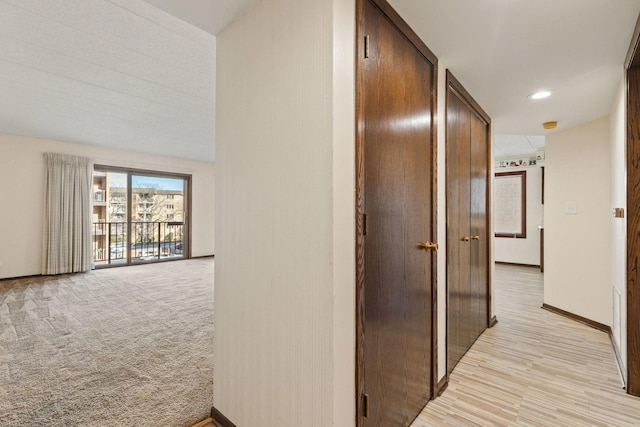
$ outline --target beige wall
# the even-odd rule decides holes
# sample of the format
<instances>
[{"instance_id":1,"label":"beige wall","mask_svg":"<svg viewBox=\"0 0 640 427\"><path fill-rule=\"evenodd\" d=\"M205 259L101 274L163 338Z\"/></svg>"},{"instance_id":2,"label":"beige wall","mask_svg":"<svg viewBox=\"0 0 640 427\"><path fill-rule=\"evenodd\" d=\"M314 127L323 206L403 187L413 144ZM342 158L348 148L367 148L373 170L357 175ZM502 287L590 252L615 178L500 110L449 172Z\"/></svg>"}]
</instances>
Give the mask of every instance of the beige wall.
<instances>
[{"instance_id":1,"label":"beige wall","mask_svg":"<svg viewBox=\"0 0 640 427\"><path fill-rule=\"evenodd\" d=\"M546 137L545 188L544 221L545 227L545 279L544 302L548 304L606 325L612 324L611 251L611 160L609 138L609 118L602 118L568 130L552 134ZM568 202L574 202L577 207L577 215L566 214Z\"/></svg>"},{"instance_id":2,"label":"beige wall","mask_svg":"<svg viewBox=\"0 0 640 427\"><path fill-rule=\"evenodd\" d=\"M44 203L44 152L52 152L89 157L99 164L191 174L193 178L193 234L192 251L194 256L210 255L214 253L214 230L213 226L214 196L213 192L214 164L102 148L91 145L83 145L4 134L0 134L0 192L3 201L0 213L0 278L14 277L40 274L42 243L41 244Z\"/></svg>"},{"instance_id":3,"label":"beige wall","mask_svg":"<svg viewBox=\"0 0 640 427\"><path fill-rule=\"evenodd\" d=\"M520 264L535 265L540 265L540 233L538 227L543 224L543 206L541 202L542 190L542 173L540 167L526 167L524 168L499 168L495 170L496 173L518 171L526 170L526 238L494 238L495 252L495 261Z\"/></svg>"},{"instance_id":4,"label":"beige wall","mask_svg":"<svg viewBox=\"0 0 640 427\"><path fill-rule=\"evenodd\" d=\"M622 356L623 362L626 366L626 231L626 218L614 218L612 214L610 218L611 241L611 256L613 299L613 312L612 327L614 338ZM624 71L620 71L620 82L610 114L611 152L611 208L624 208L626 212L626 97ZM626 374L626 369L622 369L622 371Z\"/></svg>"},{"instance_id":5,"label":"beige wall","mask_svg":"<svg viewBox=\"0 0 640 427\"><path fill-rule=\"evenodd\" d=\"M218 35L216 170L216 310L214 405L238 426L348 426L354 424L354 330L354 158L353 39L355 18L353 1L315 0L263 0Z\"/></svg>"}]
</instances>

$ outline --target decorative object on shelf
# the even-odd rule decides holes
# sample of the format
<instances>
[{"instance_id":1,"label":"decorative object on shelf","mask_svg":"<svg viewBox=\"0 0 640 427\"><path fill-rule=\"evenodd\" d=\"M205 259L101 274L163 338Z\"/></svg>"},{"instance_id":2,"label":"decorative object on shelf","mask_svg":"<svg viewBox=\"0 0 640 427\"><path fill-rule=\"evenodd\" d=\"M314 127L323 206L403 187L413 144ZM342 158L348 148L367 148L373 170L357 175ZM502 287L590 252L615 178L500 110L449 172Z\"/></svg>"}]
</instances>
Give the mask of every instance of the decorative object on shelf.
<instances>
[{"instance_id":1,"label":"decorative object on shelf","mask_svg":"<svg viewBox=\"0 0 640 427\"><path fill-rule=\"evenodd\" d=\"M533 157L529 158L511 159L502 160L498 161L496 166L500 168L515 167L522 167L537 166L537 159Z\"/></svg>"}]
</instances>

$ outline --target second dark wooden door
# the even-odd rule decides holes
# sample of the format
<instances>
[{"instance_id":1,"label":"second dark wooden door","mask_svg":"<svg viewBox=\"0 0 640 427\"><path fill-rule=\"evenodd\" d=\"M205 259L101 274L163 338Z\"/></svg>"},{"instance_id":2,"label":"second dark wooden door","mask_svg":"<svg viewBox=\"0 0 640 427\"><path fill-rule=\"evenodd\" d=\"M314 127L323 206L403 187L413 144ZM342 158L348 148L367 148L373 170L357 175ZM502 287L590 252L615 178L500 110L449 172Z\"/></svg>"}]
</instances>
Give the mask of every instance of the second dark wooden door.
<instances>
[{"instance_id":1,"label":"second dark wooden door","mask_svg":"<svg viewBox=\"0 0 640 427\"><path fill-rule=\"evenodd\" d=\"M487 327L489 322L489 300L488 285L489 281L488 234L488 170L489 118L475 104L453 76L448 75L447 96L446 176L447 198L447 343L448 347L447 374L451 372L462 357Z\"/></svg>"},{"instance_id":2,"label":"second dark wooden door","mask_svg":"<svg viewBox=\"0 0 640 427\"><path fill-rule=\"evenodd\" d=\"M364 36L362 42L367 44L362 75L362 108L364 180L364 212L367 218L364 239L364 306L361 314L363 318L363 361L364 393L368 398L368 413L359 415L360 424L368 426L408 426L431 397L432 357L432 262L435 257L431 251L420 248L416 243L431 241L434 235L432 189L433 158L434 66L380 9L369 1L364 1Z\"/></svg>"},{"instance_id":3,"label":"second dark wooden door","mask_svg":"<svg viewBox=\"0 0 640 427\"><path fill-rule=\"evenodd\" d=\"M471 265L471 205L470 168L471 160L469 146L471 115L470 110L459 97L450 93L447 102L447 250L448 316L447 340L448 348L448 374L452 370L460 359L471 345L472 329L475 329L474 321L469 315L475 304L472 299L469 277Z\"/></svg>"}]
</instances>

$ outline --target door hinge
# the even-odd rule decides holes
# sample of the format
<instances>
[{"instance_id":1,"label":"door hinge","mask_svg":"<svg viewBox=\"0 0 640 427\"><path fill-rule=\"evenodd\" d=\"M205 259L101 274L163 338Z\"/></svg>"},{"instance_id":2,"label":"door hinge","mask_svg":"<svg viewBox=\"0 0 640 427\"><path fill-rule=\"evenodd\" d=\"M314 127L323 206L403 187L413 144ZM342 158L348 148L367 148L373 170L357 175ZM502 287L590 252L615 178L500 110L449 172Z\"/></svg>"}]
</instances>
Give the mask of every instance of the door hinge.
<instances>
[{"instance_id":1,"label":"door hinge","mask_svg":"<svg viewBox=\"0 0 640 427\"><path fill-rule=\"evenodd\" d=\"M363 214L363 235L366 236L368 232L368 216L367 214Z\"/></svg>"},{"instance_id":2,"label":"door hinge","mask_svg":"<svg viewBox=\"0 0 640 427\"><path fill-rule=\"evenodd\" d=\"M368 418L369 416L369 395L367 394L363 394L363 414L365 418Z\"/></svg>"},{"instance_id":3,"label":"door hinge","mask_svg":"<svg viewBox=\"0 0 640 427\"><path fill-rule=\"evenodd\" d=\"M369 35L365 35L364 40L364 59L369 58L370 51L369 49L370 41L370 37Z\"/></svg>"}]
</instances>

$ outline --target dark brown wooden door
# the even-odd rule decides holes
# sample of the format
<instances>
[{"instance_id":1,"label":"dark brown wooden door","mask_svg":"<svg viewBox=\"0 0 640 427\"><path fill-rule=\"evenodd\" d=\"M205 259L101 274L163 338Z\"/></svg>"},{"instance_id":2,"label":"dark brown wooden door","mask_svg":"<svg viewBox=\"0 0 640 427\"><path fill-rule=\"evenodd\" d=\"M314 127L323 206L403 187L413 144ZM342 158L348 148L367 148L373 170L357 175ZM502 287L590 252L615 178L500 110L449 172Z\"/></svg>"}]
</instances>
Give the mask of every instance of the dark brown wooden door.
<instances>
[{"instance_id":1,"label":"dark brown wooden door","mask_svg":"<svg viewBox=\"0 0 640 427\"><path fill-rule=\"evenodd\" d=\"M363 211L366 215L366 232L362 244L364 282L363 305L359 313L363 322L362 335L359 339L363 350L358 373L363 378L362 392L368 396L368 409L359 404L359 424L367 426L408 426L431 398L432 368L432 263L435 257L432 251L420 248L417 243L431 241L434 237L432 176L434 160L432 123L434 107L434 64L423 55L376 5L365 0L363 32L368 38L367 59L363 58L360 90L362 114L359 125L363 132L362 147Z\"/></svg>"},{"instance_id":2,"label":"dark brown wooden door","mask_svg":"<svg viewBox=\"0 0 640 427\"><path fill-rule=\"evenodd\" d=\"M472 344L479 337L489 324L489 302L488 287L489 267L488 254L489 246L487 202L488 182L488 124L480 117L471 112L470 135L470 181L471 195L470 230L471 237L470 246L470 255L471 259L470 276L472 299L472 311L475 322L473 322L470 339Z\"/></svg>"},{"instance_id":3,"label":"dark brown wooden door","mask_svg":"<svg viewBox=\"0 0 640 427\"><path fill-rule=\"evenodd\" d=\"M447 342L448 346L447 373L451 372L462 357L489 324L489 298L488 287L489 275L488 238L488 165L489 121L480 115L467 94L454 77L448 74L447 95L446 177L447 197L447 288L448 294L447 317Z\"/></svg>"},{"instance_id":4,"label":"dark brown wooden door","mask_svg":"<svg viewBox=\"0 0 640 427\"><path fill-rule=\"evenodd\" d=\"M450 93L447 102L447 145L446 149L447 203L447 257L448 309L448 373L452 370L470 346L472 331L475 327L470 316L461 314L470 312L471 294L470 284L471 252L470 226L471 220L470 155L469 146L471 113L464 102L455 94Z\"/></svg>"},{"instance_id":5,"label":"dark brown wooden door","mask_svg":"<svg viewBox=\"0 0 640 427\"><path fill-rule=\"evenodd\" d=\"M627 176L627 264L626 272L627 278L627 332L626 336L627 344L627 393L640 397L640 326L640 272L640 49L633 49L634 54L629 59L627 74L627 152L626 156ZM638 46L640 42L640 35L632 41L632 46Z\"/></svg>"}]
</instances>

